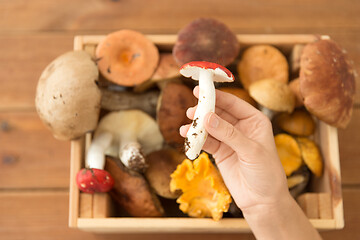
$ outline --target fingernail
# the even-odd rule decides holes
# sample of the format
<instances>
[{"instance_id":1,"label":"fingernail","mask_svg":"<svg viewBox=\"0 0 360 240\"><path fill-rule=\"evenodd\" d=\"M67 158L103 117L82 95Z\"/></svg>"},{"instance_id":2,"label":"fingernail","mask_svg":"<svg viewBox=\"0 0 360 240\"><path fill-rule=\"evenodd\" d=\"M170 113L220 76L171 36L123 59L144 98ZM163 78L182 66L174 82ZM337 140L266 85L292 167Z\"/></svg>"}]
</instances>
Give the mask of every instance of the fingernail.
<instances>
[{"instance_id":1,"label":"fingernail","mask_svg":"<svg viewBox=\"0 0 360 240\"><path fill-rule=\"evenodd\" d=\"M217 116L215 115L217 114L212 113L208 119L210 127L215 128L217 128L219 124L219 120Z\"/></svg>"}]
</instances>

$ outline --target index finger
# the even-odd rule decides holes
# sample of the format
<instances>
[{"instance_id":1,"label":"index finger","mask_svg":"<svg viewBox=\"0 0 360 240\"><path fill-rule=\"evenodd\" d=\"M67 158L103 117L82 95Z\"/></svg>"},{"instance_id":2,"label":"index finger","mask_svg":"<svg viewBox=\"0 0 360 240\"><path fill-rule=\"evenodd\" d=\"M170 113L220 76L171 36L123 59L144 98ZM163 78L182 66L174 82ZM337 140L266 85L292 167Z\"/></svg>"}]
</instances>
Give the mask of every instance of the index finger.
<instances>
[{"instance_id":1,"label":"index finger","mask_svg":"<svg viewBox=\"0 0 360 240\"><path fill-rule=\"evenodd\" d=\"M246 119L254 116L259 114L261 112L260 111L245 101L237 97L232 94L221 91L217 89L216 90L216 107L220 108L225 111L237 118L240 119ZM196 86L193 91L194 95L198 98L199 94L199 88L200 87Z\"/></svg>"}]
</instances>

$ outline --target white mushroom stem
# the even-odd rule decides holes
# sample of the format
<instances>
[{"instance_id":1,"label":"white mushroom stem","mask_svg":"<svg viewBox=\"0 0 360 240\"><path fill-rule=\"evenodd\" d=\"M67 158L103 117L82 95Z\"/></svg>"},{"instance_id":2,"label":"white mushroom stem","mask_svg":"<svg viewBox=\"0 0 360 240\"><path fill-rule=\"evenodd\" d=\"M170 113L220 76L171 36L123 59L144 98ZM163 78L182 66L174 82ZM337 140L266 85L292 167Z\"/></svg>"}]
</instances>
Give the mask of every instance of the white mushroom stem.
<instances>
[{"instance_id":1,"label":"white mushroom stem","mask_svg":"<svg viewBox=\"0 0 360 240\"><path fill-rule=\"evenodd\" d=\"M138 142L136 138L133 133L129 132L127 133L123 133L120 140L119 153L119 157L123 164L128 168L136 171L140 171L141 172L145 170L147 166L145 158L141 150L141 146Z\"/></svg>"},{"instance_id":2,"label":"white mushroom stem","mask_svg":"<svg viewBox=\"0 0 360 240\"><path fill-rule=\"evenodd\" d=\"M113 135L111 133L107 132L102 132L102 133L98 135L93 139L88 151L86 158L86 167L89 168L94 168L103 170L105 165L105 153L106 149L110 146L113 139Z\"/></svg>"},{"instance_id":3,"label":"white mushroom stem","mask_svg":"<svg viewBox=\"0 0 360 240\"><path fill-rule=\"evenodd\" d=\"M194 119L188 132L186 137L185 144L185 151L186 155L189 159L193 160L198 157L203 146L206 140L208 134L204 127L204 119L206 114L210 112L215 112L215 89L213 81L213 71L209 71L202 68L199 73L199 96L197 109L194 116Z\"/></svg>"}]
</instances>

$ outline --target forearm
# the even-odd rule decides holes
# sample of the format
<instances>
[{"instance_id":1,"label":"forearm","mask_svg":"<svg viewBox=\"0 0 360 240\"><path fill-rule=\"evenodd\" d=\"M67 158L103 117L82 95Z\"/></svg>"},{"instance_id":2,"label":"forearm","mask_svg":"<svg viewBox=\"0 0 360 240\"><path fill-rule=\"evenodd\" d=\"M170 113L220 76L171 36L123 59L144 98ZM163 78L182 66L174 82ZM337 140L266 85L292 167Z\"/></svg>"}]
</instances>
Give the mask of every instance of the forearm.
<instances>
[{"instance_id":1,"label":"forearm","mask_svg":"<svg viewBox=\"0 0 360 240\"><path fill-rule=\"evenodd\" d=\"M278 240L285 239L290 239L294 240L301 239L322 239L317 231L311 224L301 209L293 198L288 193L288 196L284 196L280 202L275 207L263 206L257 206L244 210L244 216L251 228L254 234L257 239L274 239Z\"/></svg>"}]
</instances>

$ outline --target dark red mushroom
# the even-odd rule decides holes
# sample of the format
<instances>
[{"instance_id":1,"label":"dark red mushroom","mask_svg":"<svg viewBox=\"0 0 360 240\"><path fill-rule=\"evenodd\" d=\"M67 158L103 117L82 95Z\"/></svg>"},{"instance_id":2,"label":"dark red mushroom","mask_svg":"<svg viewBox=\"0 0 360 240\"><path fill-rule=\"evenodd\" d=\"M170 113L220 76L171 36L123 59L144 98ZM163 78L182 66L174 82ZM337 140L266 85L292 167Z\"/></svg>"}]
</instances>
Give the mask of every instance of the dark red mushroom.
<instances>
[{"instance_id":1,"label":"dark red mushroom","mask_svg":"<svg viewBox=\"0 0 360 240\"><path fill-rule=\"evenodd\" d=\"M224 24L214 19L208 18L200 18L193 21L182 29L178 34L178 38L173 49L173 55L178 64L182 65L188 62L195 61L205 61L214 62L224 66L228 65L233 62L238 55L239 51L239 44L235 34Z\"/></svg>"}]
</instances>

